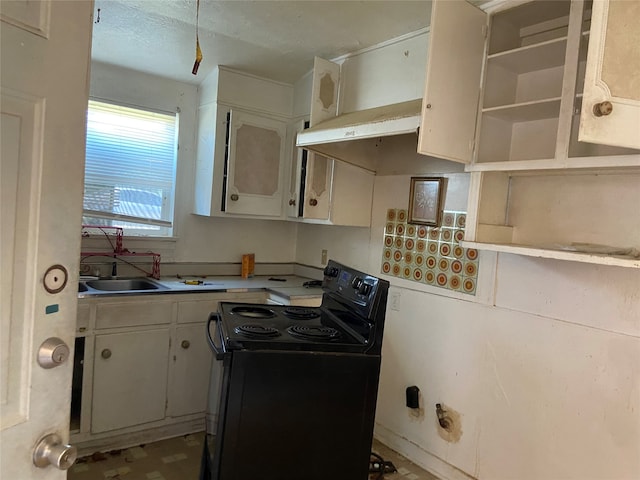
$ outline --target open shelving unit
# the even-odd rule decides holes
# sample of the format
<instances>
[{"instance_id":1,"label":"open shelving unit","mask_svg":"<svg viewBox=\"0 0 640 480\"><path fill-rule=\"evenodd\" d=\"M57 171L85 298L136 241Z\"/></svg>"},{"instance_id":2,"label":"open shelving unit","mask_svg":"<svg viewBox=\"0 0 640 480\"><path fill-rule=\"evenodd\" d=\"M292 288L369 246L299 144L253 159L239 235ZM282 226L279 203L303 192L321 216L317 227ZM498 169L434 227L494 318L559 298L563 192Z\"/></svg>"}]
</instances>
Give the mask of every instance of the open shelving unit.
<instances>
[{"instance_id":1,"label":"open shelving unit","mask_svg":"<svg viewBox=\"0 0 640 480\"><path fill-rule=\"evenodd\" d=\"M635 268L640 268L640 210L640 150L579 142L578 135L591 20L591 2L561 0L552 2L535 1L499 9L490 14L473 161L464 168L472 174L464 247L538 257Z\"/></svg>"}]
</instances>

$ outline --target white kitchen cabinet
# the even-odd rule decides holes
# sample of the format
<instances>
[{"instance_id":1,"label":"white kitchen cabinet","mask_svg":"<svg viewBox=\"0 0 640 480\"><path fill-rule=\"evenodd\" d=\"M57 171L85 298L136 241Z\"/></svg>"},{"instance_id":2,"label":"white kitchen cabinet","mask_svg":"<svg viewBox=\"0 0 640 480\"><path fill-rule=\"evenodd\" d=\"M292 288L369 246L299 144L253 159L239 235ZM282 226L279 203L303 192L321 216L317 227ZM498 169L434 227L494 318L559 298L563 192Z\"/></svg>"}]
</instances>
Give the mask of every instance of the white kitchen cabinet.
<instances>
[{"instance_id":1,"label":"white kitchen cabinet","mask_svg":"<svg viewBox=\"0 0 640 480\"><path fill-rule=\"evenodd\" d=\"M605 132L600 132L609 141L593 143L577 140L586 71L590 72L599 62L594 53L587 59L587 44L597 31L590 35L591 11L589 2L560 0L553 2L503 2L487 13L466 2L435 1L433 5L431 35L418 152L437 157L467 163L466 171L506 171L554 169L628 167L640 167L639 151L627 148L609 147L600 144L633 146L633 142L619 142ZM628 108L623 132L637 141L640 124L637 107L633 115ZM635 45L632 39L638 35L630 26L620 26L618 35ZM625 88L630 93L638 75L619 75L625 78ZM582 110L583 124L592 114L594 101L589 100L591 106ZM634 72L633 63L625 62L626 72ZM624 102L640 105L636 99ZM624 54L632 56L628 47ZM599 89L607 87L600 81Z\"/></svg>"},{"instance_id":2,"label":"white kitchen cabinet","mask_svg":"<svg viewBox=\"0 0 640 480\"><path fill-rule=\"evenodd\" d=\"M225 169L227 176L223 200L222 210L229 213L271 216L280 216L282 212L286 135L286 122L244 112L231 110L228 137L228 155L225 161Z\"/></svg>"},{"instance_id":3,"label":"white kitchen cabinet","mask_svg":"<svg viewBox=\"0 0 640 480\"><path fill-rule=\"evenodd\" d=\"M194 213L209 216L236 216L278 219L284 218L285 180L289 165L288 159L289 145L286 126L291 113L293 94L293 86L246 74L222 67L218 67L205 79L200 89L200 105L198 111L196 174L194 194Z\"/></svg>"},{"instance_id":4,"label":"white kitchen cabinet","mask_svg":"<svg viewBox=\"0 0 640 480\"><path fill-rule=\"evenodd\" d=\"M299 166L299 173L295 180L298 188L291 187L289 195L289 216L308 223L324 223L334 225L359 226L370 226L374 179L374 173L360 167L326 157L317 153L304 151Z\"/></svg>"},{"instance_id":5,"label":"white kitchen cabinet","mask_svg":"<svg viewBox=\"0 0 640 480\"><path fill-rule=\"evenodd\" d=\"M297 147L296 142L297 134L310 126L336 116L340 77L340 68L337 64L315 57L310 102L310 120L297 122L292 141L292 167L288 196L288 216L304 222L354 226L369 226L373 193L374 173L366 169L337 160L321 154Z\"/></svg>"},{"instance_id":6,"label":"white kitchen cabinet","mask_svg":"<svg viewBox=\"0 0 640 480\"><path fill-rule=\"evenodd\" d=\"M161 420L165 417L165 407L167 392L168 357L169 347L169 328L162 328L135 332L95 335L95 357L94 364L91 421L91 433L101 433Z\"/></svg>"},{"instance_id":7,"label":"white kitchen cabinet","mask_svg":"<svg viewBox=\"0 0 640 480\"><path fill-rule=\"evenodd\" d=\"M465 240L466 247L535 256L639 268L640 262L637 256L640 215L633 206L640 202L640 151L602 144L624 145L615 141L592 143L578 140L581 107L585 80L593 56L587 54L590 37L597 35L596 22L591 30L591 3L578 1L494 3L486 16L486 38L482 60L482 78L476 73L480 94L477 104L477 115L465 113L476 118L473 156L460 155L460 143L453 142L450 134L440 131L433 140L432 155L467 163L465 170L472 172ZM456 42L445 35L445 41L436 35L440 32L451 34L463 9L476 20L478 9L462 2L435 1L433 6L432 31L422 130L440 119L436 111L441 92L432 77L448 70L433 60L447 59L459 70L456 59L469 57L454 50ZM621 28L623 38L634 38L633 22ZM627 77L634 77L632 64L628 62ZM425 150L431 141L423 136ZM626 127L640 131L632 122ZM466 125L464 135L471 131ZM449 142L455 145L447 151Z\"/></svg>"},{"instance_id":8,"label":"white kitchen cabinet","mask_svg":"<svg viewBox=\"0 0 640 480\"><path fill-rule=\"evenodd\" d=\"M167 416L176 417L199 413L203 414L207 409L207 401L212 361L212 354L211 349L206 339L206 322L189 325L180 325L176 329L171 348L169 384L167 398Z\"/></svg>"},{"instance_id":9,"label":"white kitchen cabinet","mask_svg":"<svg viewBox=\"0 0 640 480\"><path fill-rule=\"evenodd\" d=\"M432 6L431 26L426 76L418 143L418 153L454 161L469 163L472 157L474 140L476 111L479 91L483 49L486 31L486 16L481 10L466 2L435 1Z\"/></svg>"},{"instance_id":10,"label":"white kitchen cabinet","mask_svg":"<svg viewBox=\"0 0 640 480\"><path fill-rule=\"evenodd\" d=\"M640 53L638 45L640 45L640 1L602 0L593 3L589 44L580 122L579 141L640 149Z\"/></svg>"}]
</instances>

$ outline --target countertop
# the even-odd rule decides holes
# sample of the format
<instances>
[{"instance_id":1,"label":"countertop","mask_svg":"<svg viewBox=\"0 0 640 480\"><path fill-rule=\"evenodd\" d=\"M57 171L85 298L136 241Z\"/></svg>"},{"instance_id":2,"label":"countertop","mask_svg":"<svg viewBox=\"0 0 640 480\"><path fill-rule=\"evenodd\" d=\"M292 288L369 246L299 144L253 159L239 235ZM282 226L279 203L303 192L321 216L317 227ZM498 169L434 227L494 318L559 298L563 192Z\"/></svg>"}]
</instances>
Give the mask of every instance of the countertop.
<instances>
[{"instance_id":1,"label":"countertop","mask_svg":"<svg viewBox=\"0 0 640 480\"><path fill-rule=\"evenodd\" d=\"M103 296L159 294L211 292L237 292L266 291L287 299L296 298L310 298L322 296L322 289L318 287L303 287L304 283L313 279L292 275L279 275L275 276L256 276L244 279L239 276L218 276L196 277L189 276L175 277L162 277L158 280L147 279L165 288L153 290L118 292L92 291L78 293L79 298L83 298ZM202 282L197 284L189 284L189 282Z\"/></svg>"}]
</instances>

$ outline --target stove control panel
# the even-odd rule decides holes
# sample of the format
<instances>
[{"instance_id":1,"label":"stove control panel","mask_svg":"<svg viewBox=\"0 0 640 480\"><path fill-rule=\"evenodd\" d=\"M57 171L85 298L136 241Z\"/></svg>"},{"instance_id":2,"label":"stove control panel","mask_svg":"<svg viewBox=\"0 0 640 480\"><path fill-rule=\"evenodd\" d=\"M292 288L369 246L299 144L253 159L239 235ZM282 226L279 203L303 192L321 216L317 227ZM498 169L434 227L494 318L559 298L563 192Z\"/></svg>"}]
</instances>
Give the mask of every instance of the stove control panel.
<instances>
[{"instance_id":1,"label":"stove control panel","mask_svg":"<svg viewBox=\"0 0 640 480\"><path fill-rule=\"evenodd\" d=\"M350 304L359 311L362 316L369 317L381 284L388 286L387 282L385 281L330 260L324 271L323 289L334 296L340 298L342 302Z\"/></svg>"}]
</instances>

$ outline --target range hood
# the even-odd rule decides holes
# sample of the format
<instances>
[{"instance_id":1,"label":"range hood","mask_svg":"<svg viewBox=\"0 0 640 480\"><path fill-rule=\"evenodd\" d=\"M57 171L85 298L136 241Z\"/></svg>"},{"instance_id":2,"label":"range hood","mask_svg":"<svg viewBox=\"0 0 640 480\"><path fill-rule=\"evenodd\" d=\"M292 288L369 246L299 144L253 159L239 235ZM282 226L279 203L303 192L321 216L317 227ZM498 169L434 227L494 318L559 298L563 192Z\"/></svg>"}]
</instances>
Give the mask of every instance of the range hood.
<instances>
[{"instance_id":1,"label":"range hood","mask_svg":"<svg viewBox=\"0 0 640 480\"><path fill-rule=\"evenodd\" d=\"M414 100L340 115L324 121L310 128L298 133L296 145L332 158L354 164L372 171L376 171L376 161L381 155L385 145L392 144L396 149L401 145L414 154L417 152L417 133L420 122L422 99ZM392 139L387 137L399 137Z\"/></svg>"}]
</instances>

